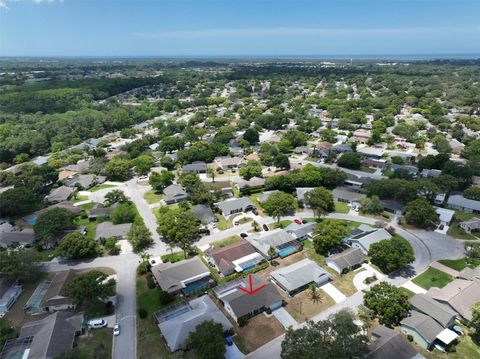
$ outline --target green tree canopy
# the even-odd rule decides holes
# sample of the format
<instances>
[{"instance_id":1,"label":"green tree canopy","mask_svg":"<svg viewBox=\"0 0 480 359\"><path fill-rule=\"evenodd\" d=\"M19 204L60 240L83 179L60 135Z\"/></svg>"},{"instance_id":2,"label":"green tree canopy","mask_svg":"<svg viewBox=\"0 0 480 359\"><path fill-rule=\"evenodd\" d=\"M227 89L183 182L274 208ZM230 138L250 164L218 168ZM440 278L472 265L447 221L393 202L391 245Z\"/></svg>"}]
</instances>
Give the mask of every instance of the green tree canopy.
<instances>
[{"instance_id":1,"label":"green tree canopy","mask_svg":"<svg viewBox=\"0 0 480 359\"><path fill-rule=\"evenodd\" d=\"M97 245L94 239L76 232L67 234L60 242L58 246L55 251L56 255L62 257L66 259L78 259L82 258L95 256L97 253Z\"/></svg>"},{"instance_id":2,"label":"green tree canopy","mask_svg":"<svg viewBox=\"0 0 480 359\"><path fill-rule=\"evenodd\" d=\"M323 187L319 187L307 192L304 194L305 199L305 203L309 205L312 209L316 217L321 217L321 216L333 211L335 208L332 192Z\"/></svg>"},{"instance_id":3,"label":"green tree canopy","mask_svg":"<svg viewBox=\"0 0 480 359\"><path fill-rule=\"evenodd\" d=\"M192 210L183 210L179 208L177 209L168 209L163 211L159 217L157 232L162 235L165 241L173 243L183 249L186 257L187 252L192 244L199 236L199 222L193 214Z\"/></svg>"},{"instance_id":4,"label":"green tree canopy","mask_svg":"<svg viewBox=\"0 0 480 359\"><path fill-rule=\"evenodd\" d=\"M195 331L189 333L187 340L187 347L195 353L195 358L202 359L224 358L226 347L225 339L223 335L223 329L222 324L211 321L205 321L196 326Z\"/></svg>"},{"instance_id":5,"label":"green tree canopy","mask_svg":"<svg viewBox=\"0 0 480 359\"><path fill-rule=\"evenodd\" d=\"M54 235L60 231L74 228L74 216L72 212L63 208L57 207L44 212L41 212L38 216L34 225L34 230L36 237L37 241L43 242L52 239Z\"/></svg>"},{"instance_id":6,"label":"green tree canopy","mask_svg":"<svg viewBox=\"0 0 480 359\"><path fill-rule=\"evenodd\" d=\"M324 219L315 227L314 232L313 242L316 252L320 254L324 254L330 249L341 244L343 238L348 235L349 232L347 227L342 223L338 221L326 219Z\"/></svg>"},{"instance_id":7,"label":"green tree canopy","mask_svg":"<svg viewBox=\"0 0 480 359\"><path fill-rule=\"evenodd\" d=\"M132 246L134 251L138 253L143 250L149 246L153 243L153 239L151 234L147 227L142 223L134 223L131 228L128 234L128 239Z\"/></svg>"},{"instance_id":8,"label":"green tree canopy","mask_svg":"<svg viewBox=\"0 0 480 359\"><path fill-rule=\"evenodd\" d=\"M107 163L104 169L105 173L110 180L117 181L124 181L130 178L132 173L131 169L132 165L130 160L119 157L115 157Z\"/></svg>"},{"instance_id":9,"label":"green tree canopy","mask_svg":"<svg viewBox=\"0 0 480 359\"><path fill-rule=\"evenodd\" d=\"M261 177L262 175L262 167L260 162L253 160L249 160L245 166L241 168L240 167L239 173L245 180L249 180L253 177Z\"/></svg>"},{"instance_id":10,"label":"green tree canopy","mask_svg":"<svg viewBox=\"0 0 480 359\"><path fill-rule=\"evenodd\" d=\"M407 223L411 224L420 228L427 228L438 223L438 215L433 207L425 198L419 198L415 200L408 203L405 210L405 216Z\"/></svg>"},{"instance_id":11,"label":"green tree canopy","mask_svg":"<svg viewBox=\"0 0 480 359\"><path fill-rule=\"evenodd\" d=\"M361 167L361 161L362 157L359 153L353 152L346 152L348 153L343 153L337 161L338 166L351 169L360 169Z\"/></svg>"},{"instance_id":12,"label":"green tree canopy","mask_svg":"<svg viewBox=\"0 0 480 359\"><path fill-rule=\"evenodd\" d=\"M386 239L371 245L369 249L369 255L371 258L371 262L376 265L385 273L390 273L396 270L404 267L411 263L415 260L413 250L408 241L395 235L392 239Z\"/></svg>"},{"instance_id":13,"label":"green tree canopy","mask_svg":"<svg viewBox=\"0 0 480 359\"><path fill-rule=\"evenodd\" d=\"M268 198L262 205L268 215L273 217L277 219L277 222L279 222L281 217L286 216L294 212L295 208L295 199L292 195L282 192L273 192Z\"/></svg>"},{"instance_id":14,"label":"green tree canopy","mask_svg":"<svg viewBox=\"0 0 480 359\"><path fill-rule=\"evenodd\" d=\"M8 251L0 251L0 277L3 276L18 279L23 282L35 282L41 274L39 262L39 256L37 252L31 249L18 249L20 250Z\"/></svg>"},{"instance_id":15,"label":"green tree canopy","mask_svg":"<svg viewBox=\"0 0 480 359\"><path fill-rule=\"evenodd\" d=\"M149 184L157 191L161 191L165 188L172 184L174 179L175 179L175 175L171 172L165 171L165 170L160 173L154 172L150 174L149 179Z\"/></svg>"},{"instance_id":16,"label":"green tree canopy","mask_svg":"<svg viewBox=\"0 0 480 359\"><path fill-rule=\"evenodd\" d=\"M93 270L87 273L78 275L68 283L66 284L64 292L65 295L74 300L77 305L84 303L92 303L99 299L103 301L115 294L116 281L114 279L110 279L106 282L108 275L99 271Z\"/></svg>"},{"instance_id":17,"label":"green tree canopy","mask_svg":"<svg viewBox=\"0 0 480 359\"><path fill-rule=\"evenodd\" d=\"M369 291L365 293L364 300L364 305L368 308L372 310L379 319L380 323L390 327L398 325L401 320L406 317L410 308L410 304L407 295L403 293L400 289L386 282L382 282L371 287Z\"/></svg>"}]
</instances>

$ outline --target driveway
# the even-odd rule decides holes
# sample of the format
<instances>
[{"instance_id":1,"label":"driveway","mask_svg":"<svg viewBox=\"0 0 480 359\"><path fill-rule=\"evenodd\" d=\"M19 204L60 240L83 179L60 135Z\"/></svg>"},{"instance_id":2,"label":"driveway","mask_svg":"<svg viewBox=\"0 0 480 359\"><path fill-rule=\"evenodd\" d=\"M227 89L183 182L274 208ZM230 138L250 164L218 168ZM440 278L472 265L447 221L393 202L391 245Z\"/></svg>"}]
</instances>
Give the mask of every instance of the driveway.
<instances>
[{"instance_id":1,"label":"driveway","mask_svg":"<svg viewBox=\"0 0 480 359\"><path fill-rule=\"evenodd\" d=\"M296 328L298 325L297 321L292 317L284 307L281 307L281 308L274 310L272 313L287 330L290 327Z\"/></svg>"},{"instance_id":2,"label":"driveway","mask_svg":"<svg viewBox=\"0 0 480 359\"><path fill-rule=\"evenodd\" d=\"M411 291L416 294L424 294L428 291L423 288L417 285L411 281L407 281L407 282L400 286L407 289Z\"/></svg>"},{"instance_id":3,"label":"driveway","mask_svg":"<svg viewBox=\"0 0 480 359\"><path fill-rule=\"evenodd\" d=\"M238 348L234 342L233 345L229 346L228 345L226 346L225 359L241 359L245 357L245 356Z\"/></svg>"},{"instance_id":4,"label":"driveway","mask_svg":"<svg viewBox=\"0 0 480 359\"><path fill-rule=\"evenodd\" d=\"M333 298L336 303L340 303L346 300L346 296L336 288L334 287L332 283L328 283L320 287L322 289L331 297Z\"/></svg>"}]
</instances>

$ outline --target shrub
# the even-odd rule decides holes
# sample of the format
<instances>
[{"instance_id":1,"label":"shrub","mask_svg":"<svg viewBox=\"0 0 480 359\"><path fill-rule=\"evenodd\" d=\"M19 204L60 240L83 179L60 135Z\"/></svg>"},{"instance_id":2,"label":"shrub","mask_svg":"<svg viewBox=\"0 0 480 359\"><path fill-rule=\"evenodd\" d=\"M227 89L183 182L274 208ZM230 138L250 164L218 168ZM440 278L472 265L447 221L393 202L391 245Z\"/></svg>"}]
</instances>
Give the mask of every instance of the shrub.
<instances>
[{"instance_id":1,"label":"shrub","mask_svg":"<svg viewBox=\"0 0 480 359\"><path fill-rule=\"evenodd\" d=\"M139 309L138 310L138 314L141 319L143 319L147 318L148 314L146 310L142 308L141 308Z\"/></svg>"},{"instance_id":2,"label":"shrub","mask_svg":"<svg viewBox=\"0 0 480 359\"><path fill-rule=\"evenodd\" d=\"M409 342L413 342L414 339L412 335L410 334L407 335L407 339Z\"/></svg>"},{"instance_id":3,"label":"shrub","mask_svg":"<svg viewBox=\"0 0 480 359\"><path fill-rule=\"evenodd\" d=\"M150 273L148 273L146 277L147 283L148 288L150 289L154 289L156 286L155 281L154 283L153 275Z\"/></svg>"},{"instance_id":4,"label":"shrub","mask_svg":"<svg viewBox=\"0 0 480 359\"><path fill-rule=\"evenodd\" d=\"M271 313L272 315L272 311L271 308L267 308L266 311L266 313L270 315Z\"/></svg>"},{"instance_id":5,"label":"shrub","mask_svg":"<svg viewBox=\"0 0 480 359\"><path fill-rule=\"evenodd\" d=\"M173 301L173 296L167 292L160 290L159 298L160 304L164 305L168 304Z\"/></svg>"},{"instance_id":6,"label":"shrub","mask_svg":"<svg viewBox=\"0 0 480 359\"><path fill-rule=\"evenodd\" d=\"M243 317L238 318L238 323L240 327L242 327L248 324L249 320L250 319L246 316L241 316Z\"/></svg>"},{"instance_id":7,"label":"shrub","mask_svg":"<svg viewBox=\"0 0 480 359\"><path fill-rule=\"evenodd\" d=\"M151 266L149 262L148 261L144 261L144 262L140 264L137 268L137 274L141 275L146 274L149 270Z\"/></svg>"}]
</instances>

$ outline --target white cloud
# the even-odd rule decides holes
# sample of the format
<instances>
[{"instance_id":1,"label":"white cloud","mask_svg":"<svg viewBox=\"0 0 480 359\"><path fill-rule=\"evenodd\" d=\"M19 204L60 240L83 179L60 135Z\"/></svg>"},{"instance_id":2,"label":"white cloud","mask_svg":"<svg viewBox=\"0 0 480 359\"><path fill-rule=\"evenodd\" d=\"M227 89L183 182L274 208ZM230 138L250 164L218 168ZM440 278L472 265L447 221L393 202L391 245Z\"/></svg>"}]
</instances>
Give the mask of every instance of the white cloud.
<instances>
[{"instance_id":1,"label":"white cloud","mask_svg":"<svg viewBox=\"0 0 480 359\"><path fill-rule=\"evenodd\" d=\"M22 1L31 1L36 4L47 3L51 3L58 2L63 3L64 0L0 0L0 9L7 10L9 9L9 3L17 2Z\"/></svg>"}]
</instances>

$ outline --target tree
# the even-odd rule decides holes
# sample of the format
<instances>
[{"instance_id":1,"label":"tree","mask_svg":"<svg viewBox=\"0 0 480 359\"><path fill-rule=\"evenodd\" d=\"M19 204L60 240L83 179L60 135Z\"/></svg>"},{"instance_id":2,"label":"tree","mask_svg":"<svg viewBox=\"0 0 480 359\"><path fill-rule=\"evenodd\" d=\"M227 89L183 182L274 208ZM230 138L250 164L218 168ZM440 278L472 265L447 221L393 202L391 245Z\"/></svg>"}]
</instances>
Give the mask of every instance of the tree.
<instances>
[{"instance_id":1,"label":"tree","mask_svg":"<svg viewBox=\"0 0 480 359\"><path fill-rule=\"evenodd\" d=\"M138 175L143 175L148 173L155 162L155 160L152 156L148 155L141 155L136 158L133 161L134 167L135 165L135 170Z\"/></svg>"},{"instance_id":2,"label":"tree","mask_svg":"<svg viewBox=\"0 0 480 359\"><path fill-rule=\"evenodd\" d=\"M22 282L34 282L38 279L40 274L41 274L39 262L39 256L36 251L29 249L19 249L12 251L0 251L0 277L9 277L14 279L18 279Z\"/></svg>"},{"instance_id":3,"label":"tree","mask_svg":"<svg viewBox=\"0 0 480 359\"><path fill-rule=\"evenodd\" d=\"M262 205L268 215L273 217L277 219L277 223L279 223L281 217L292 213L295 209L295 199L292 195L282 192L273 192L268 198Z\"/></svg>"},{"instance_id":4,"label":"tree","mask_svg":"<svg viewBox=\"0 0 480 359\"><path fill-rule=\"evenodd\" d=\"M37 195L32 191L28 189L20 187L16 187L7 190L7 191L0 193L0 217L14 217L26 214L39 207L40 203Z\"/></svg>"},{"instance_id":5,"label":"tree","mask_svg":"<svg viewBox=\"0 0 480 359\"><path fill-rule=\"evenodd\" d=\"M124 181L130 178L132 173L131 170L132 164L129 160L122 158L115 157L107 163L104 169L105 173L110 180L117 181Z\"/></svg>"},{"instance_id":6,"label":"tree","mask_svg":"<svg viewBox=\"0 0 480 359\"><path fill-rule=\"evenodd\" d=\"M466 189L463 194L465 198L471 199L473 200L480 201L480 187L470 187Z\"/></svg>"},{"instance_id":7,"label":"tree","mask_svg":"<svg viewBox=\"0 0 480 359\"><path fill-rule=\"evenodd\" d=\"M364 330L368 330L371 326L373 322L375 316L373 311L365 306L364 304L360 304L358 308L357 315L359 319L363 322L363 326Z\"/></svg>"},{"instance_id":8,"label":"tree","mask_svg":"<svg viewBox=\"0 0 480 359\"><path fill-rule=\"evenodd\" d=\"M214 183L215 182L216 170L215 168L208 168L207 172L210 177L212 178L212 182Z\"/></svg>"},{"instance_id":9,"label":"tree","mask_svg":"<svg viewBox=\"0 0 480 359\"><path fill-rule=\"evenodd\" d=\"M121 249L119 245L115 243L117 243L117 239L114 237L110 237L106 239L104 245L105 250L111 255L117 255L120 253Z\"/></svg>"},{"instance_id":10,"label":"tree","mask_svg":"<svg viewBox=\"0 0 480 359\"><path fill-rule=\"evenodd\" d=\"M348 153L343 153L337 161L338 166L351 169L360 169L361 167L361 161L362 157L359 153L353 152L346 152Z\"/></svg>"},{"instance_id":11,"label":"tree","mask_svg":"<svg viewBox=\"0 0 480 359\"><path fill-rule=\"evenodd\" d=\"M175 167L175 163L173 159L171 157L165 156L163 157L162 157L160 161L160 165L164 167L168 170L170 171L171 170Z\"/></svg>"},{"instance_id":12,"label":"tree","mask_svg":"<svg viewBox=\"0 0 480 359\"><path fill-rule=\"evenodd\" d=\"M433 207L425 198L419 198L415 200L408 203L405 210L405 216L407 223L411 224L420 228L427 228L438 223L438 215Z\"/></svg>"},{"instance_id":13,"label":"tree","mask_svg":"<svg viewBox=\"0 0 480 359\"><path fill-rule=\"evenodd\" d=\"M201 181L198 175L193 173L186 173L181 175L180 180L180 184L185 188L187 192L189 192L196 187L201 185Z\"/></svg>"},{"instance_id":14,"label":"tree","mask_svg":"<svg viewBox=\"0 0 480 359\"><path fill-rule=\"evenodd\" d=\"M470 321L470 326L474 328L475 330L474 336L476 340L476 341L480 340L480 302L476 302L472 307L472 318Z\"/></svg>"},{"instance_id":15,"label":"tree","mask_svg":"<svg viewBox=\"0 0 480 359\"><path fill-rule=\"evenodd\" d=\"M307 144L307 136L302 132L298 130L290 129L283 135L282 140L285 140L289 142L291 147L293 148Z\"/></svg>"},{"instance_id":16,"label":"tree","mask_svg":"<svg viewBox=\"0 0 480 359\"><path fill-rule=\"evenodd\" d=\"M283 154L279 154L274 157L273 164L275 166L278 168L286 169L290 169L290 163L289 158L287 155Z\"/></svg>"},{"instance_id":17,"label":"tree","mask_svg":"<svg viewBox=\"0 0 480 359\"><path fill-rule=\"evenodd\" d=\"M369 291L364 294L364 305L368 308L372 310L376 317L379 317L380 323L391 327L396 326L402 319L406 317L410 309L410 304L407 295L403 293L400 289L386 282L382 282L371 287Z\"/></svg>"},{"instance_id":18,"label":"tree","mask_svg":"<svg viewBox=\"0 0 480 359\"><path fill-rule=\"evenodd\" d=\"M320 217L334 210L335 208L332 192L323 187L319 187L305 193L305 203L309 205L312 209L316 217Z\"/></svg>"},{"instance_id":19,"label":"tree","mask_svg":"<svg viewBox=\"0 0 480 359\"><path fill-rule=\"evenodd\" d=\"M132 204L128 203L121 203L111 211L110 218L111 220L114 224L131 223L135 220L135 213L132 207Z\"/></svg>"},{"instance_id":20,"label":"tree","mask_svg":"<svg viewBox=\"0 0 480 359\"><path fill-rule=\"evenodd\" d=\"M281 359L311 359L324 358L328 359L345 358L359 358L364 357L368 350L367 344L369 339L361 333L361 328L355 324L355 315L350 309L343 309L331 315L326 320L322 320L316 323L312 321L308 321L306 326L295 330L290 327L287 331L281 346Z\"/></svg>"},{"instance_id":21,"label":"tree","mask_svg":"<svg viewBox=\"0 0 480 359\"><path fill-rule=\"evenodd\" d=\"M167 209L163 211L159 217L157 232L163 236L166 242L170 242L183 249L185 256L187 256L187 252L190 248L194 240L196 240L199 236L199 222L193 214L192 210L184 210L180 209Z\"/></svg>"},{"instance_id":22,"label":"tree","mask_svg":"<svg viewBox=\"0 0 480 359\"><path fill-rule=\"evenodd\" d=\"M262 167L260 162L253 160L249 160L245 166L241 168L240 168L239 172L240 176L247 180L251 179L253 177L260 177L262 174Z\"/></svg>"},{"instance_id":23,"label":"tree","mask_svg":"<svg viewBox=\"0 0 480 359\"><path fill-rule=\"evenodd\" d=\"M153 240L150 232L142 222L142 224L134 223L131 228L128 234L128 240L132 246L135 252L139 252L143 250L152 244Z\"/></svg>"},{"instance_id":24,"label":"tree","mask_svg":"<svg viewBox=\"0 0 480 359\"><path fill-rule=\"evenodd\" d=\"M360 212L363 213L379 214L383 213L384 207L378 196L372 196L371 198L367 197L361 199L361 203Z\"/></svg>"},{"instance_id":25,"label":"tree","mask_svg":"<svg viewBox=\"0 0 480 359\"><path fill-rule=\"evenodd\" d=\"M250 128L246 130L243 136L243 139L247 141L250 145L253 145L259 142L259 133L254 128Z\"/></svg>"},{"instance_id":26,"label":"tree","mask_svg":"<svg viewBox=\"0 0 480 359\"><path fill-rule=\"evenodd\" d=\"M411 263L415 260L412 247L410 245L405 239L396 236L391 239L386 239L371 245L369 249L369 255L371 258L371 262L376 265L385 273L390 273L396 270L404 267Z\"/></svg>"},{"instance_id":27,"label":"tree","mask_svg":"<svg viewBox=\"0 0 480 359\"><path fill-rule=\"evenodd\" d=\"M60 242L58 246L55 251L55 254L66 259L78 259L82 258L95 256L97 253L97 245L94 239L83 235L79 233L76 232L67 234Z\"/></svg>"},{"instance_id":28,"label":"tree","mask_svg":"<svg viewBox=\"0 0 480 359\"><path fill-rule=\"evenodd\" d=\"M116 189L107 193L105 196L106 206L110 206L116 203L124 203L128 202L128 200L123 191Z\"/></svg>"},{"instance_id":29,"label":"tree","mask_svg":"<svg viewBox=\"0 0 480 359\"><path fill-rule=\"evenodd\" d=\"M191 349L195 354L195 358L202 359L224 358L226 350L225 341L223 334L223 328L222 324L211 321L205 321L196 326L195 331L190 332L187 339L187 348Z\"/></svg>"},{"instance_id":30,"label":"tree","mask_svg":"<svg viewBox=\"0 0 480 359\"><path fill-rule=\"evenodd\" d=\"M324 219L315 227L314 232L314 236L313 240L315 251L320 254L324 254L330 249L341 244L342 240L348 233L348 229L343 223L332 220Z\"/></svg>"},{"instance_id":31,"label":"tree","mask_svg":"<svg viewBox=\"0 0 480 359\"><path fill-rule=\"evenodd\" d=\"M63 208L57 207L44 212L41 212L38 216L35 224L34 225L34 231L36 236L36 240L42 242L50 240L54 235L60 231L68 229L74 228L74 216L72 212Z\"/></svg>"},{"instance_id":32,"label":"tree","mask_svg":"<svg viewBox=\"0 0 480 359\"><path fill-rule=\"evenodd\" d=\"M159 147L160 151L165 152L171 152L173 151L182 149L184 144L182 139L173 136L170 136L163 138L159 145Z\"/></svg>"},{"instance_id":33,"label":"tree","mask_svg":"<svg viewBox=\"0 0 480 359\"><path fill-rule=\"evenodd\" d=\"M171 172L169 172L164 170L160 173L154 172L150 174L149 179L149 184L157 191L161 191L165 188L172 184L174 179L175 179L175 175Z\"/></svg>"},{"instance_id":34,"label":"tree","mask_svg":"<svg viewBox=\"0 0 480 359\"><path fill-rule=\"evenodd\" d=\"M77 305L80 305L84 303L92 303L98 300L105 301L109 297L115 294L116 281L112 278L105 282L109 275L99 271L93 270L87 273L79 275L66 284L64 292L64 295L74 300Z\"/></svg>"},{"instance_id":35,"label":"tree","mask_svg":"<svg viewBox=\"0 0 480 359\"><path fill-rule=\"evenodd\" d=\"M321 301L321 294L317 287L315 283L311 283L309 286L310 299L315 303L317 303Z\"/></svg>"},{"instance_id":36,"label":"tree","mask_svg":"<svg viewBox=\"0 0 480 359\"><path fill-rule=\"evenodd\" d=\"M267 253L270 258L271 262L272 261L274 257L275 257L277 253L274 247L272 246L270 246Z\"/></svg>"}]
</instances>

